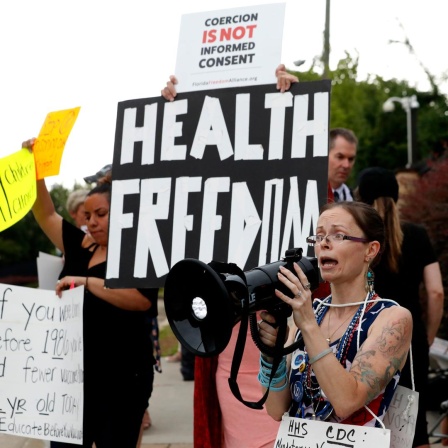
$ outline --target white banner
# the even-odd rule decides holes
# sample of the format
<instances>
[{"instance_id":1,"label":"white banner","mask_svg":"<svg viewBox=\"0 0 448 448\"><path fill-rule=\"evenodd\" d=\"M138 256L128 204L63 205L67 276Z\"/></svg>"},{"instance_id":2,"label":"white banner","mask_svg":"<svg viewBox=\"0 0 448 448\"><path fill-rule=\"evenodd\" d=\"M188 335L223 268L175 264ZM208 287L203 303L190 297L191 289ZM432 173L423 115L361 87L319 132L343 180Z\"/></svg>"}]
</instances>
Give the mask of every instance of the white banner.
<instances>
[{"instance_id":1,"label":"white banner","mask_svg":"<svg viewBox=\"0 0 448 448\"><path fill-rule=\"evenodd\" d=\"M296 418L291 417L284 415L282 420L275 444L273 448L289 448L312 447L323 448L327 447L354 448L390 448L390 431L387 429L382 429L363 426L357 426Z\"/></svg>"},{"instance_id":2,"label":"white banner","mask_svg":"<svg viewBox=\"0 0 448 448\"><path fill-rule=\"evenodd\" d=\"M64 292L61 300L51 291L0 284L0 433L33 438L82 444L83 390L83 304L84 286Z\"/></svg>"},{"instance_id":3,"label":"white banner","mask_svg":"<svg viewBox=\"0 0 448 448\"><path fill-rule=\"evenodd\" d=\"M419 393L402 386L398 385L393 397L392 401L384 417L383 422L387 428L391 430L391 448L411 448L413 445L417 415L418 411Z\"/></svg>"}]
</instances>

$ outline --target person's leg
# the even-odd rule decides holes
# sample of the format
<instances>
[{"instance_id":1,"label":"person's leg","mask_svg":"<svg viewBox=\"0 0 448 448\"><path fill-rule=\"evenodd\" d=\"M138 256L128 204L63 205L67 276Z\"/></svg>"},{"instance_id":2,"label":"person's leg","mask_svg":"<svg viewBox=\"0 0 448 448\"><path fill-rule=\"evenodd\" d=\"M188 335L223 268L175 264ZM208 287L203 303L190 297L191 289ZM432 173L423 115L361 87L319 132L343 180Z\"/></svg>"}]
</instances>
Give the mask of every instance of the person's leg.
<instances>
[{"instance_id":1,"label":"person's leg","mask_svg":"<svg viewBox=\"0 0 448 448\"><path fill-rule=\"evenodd\" d=\"M445 435L448 435L448 417L446 417L442 420L441 425L441 433ZM441 440L443 446L448 446L448 437L446 438L442 438L442 442Z\"/></svg>"},{"instance_id":2,"label":"person's leg","mask_svg":"<svg viewBox=\"0 0 448 448\"><path fill-rule=\"evenodd\" d=\"M181 349L182 353L181 360L181 366L180 370L184 381L194 381L194 373L195 357L192 353L182 346Z\"/></svg>"},{"instance_id":3,"label":"person's leg","mask_svg":"<svg viewBox=\"0 0 448 448\"><path fill-rule=\"evenodd\" d=\"M151 418L149 412L149 407L145 410L142 422L142 425L143 429L148 429L151 425L152 423Z\"/></svg>"},{"instance_id":4,"label":"person's leg","mask_svg":"<svg viewBox=\"0 0 448 448\"><path fill-rule=\"evenodd\" d=\"M182 353L181 350L181 345L182 344L178 343L178 347L177 352L172 355L167 357L167 362L180 362L181 360Z\"/></svg>"},{"instance_id":5,"label":"person's leg","mask_svg":"<svg viewBox=\"0 0 448 448\"><path fill-rule=\"evenodd\" d=\"M79 447L80 445L65 443L66 442L61 442L51 441L50 444L50 448L70 448Z\"/></svg>"},{"instance_id":6,"label":"person's leg","mask_svg":"<svg viewBox=\"0 0 448 448\"><path fill-rule=\"evenodd\" d=\"M98 419L95 426L95 440L96 448L136 448L139 438L143 415L147 407L152 390L153 382L153 372L152 367L150 371L121 380L111 388L112 392L103 400L103 407L110 412L98 413Z\"/></svg>"},{"instance_id":7,"label":"person's leg","mask_svg":"<svg viewBox=\"0 0 448 448\"><path fill-rule=\"evenodd\" d=\"M76 448L74 447L81 448L91 448L93 444L92 440L88 440L85 438L83 438L83 443L82 445L63 442L51 441L50 444L50 448Z\"/></svg>"}]
</instances>

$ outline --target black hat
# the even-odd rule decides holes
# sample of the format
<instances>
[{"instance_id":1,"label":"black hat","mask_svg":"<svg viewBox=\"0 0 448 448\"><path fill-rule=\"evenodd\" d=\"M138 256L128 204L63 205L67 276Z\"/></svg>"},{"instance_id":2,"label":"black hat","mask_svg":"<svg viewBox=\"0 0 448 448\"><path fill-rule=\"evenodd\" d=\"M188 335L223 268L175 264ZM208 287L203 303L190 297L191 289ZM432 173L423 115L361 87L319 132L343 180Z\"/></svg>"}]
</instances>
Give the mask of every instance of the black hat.
<instances>
[{"instance_id":1,"label":"black hat","mask_svg":"<svg viewBox=\"0 0 448 448\"><path fill-rule=\"evenodd\" d=\"M100 179L106 175L110 172L112 168L112 164L107 164L109 165L106 165L100 170L95 174L90 176L85 177L84 180L86 183L91 184L98 181Z\"/></svg>"},{"instance_id":2,"label":"black hat","mask_svg":"<svg viewBox=\"0 0 448 448\"><path fill-rule=\"evenodd\" d=\"M390 197L397 203L399 187L394 172L380 167L370 167L361 171L358 176L358 189L359 195L362 201L372 205L375 199L382 197Z\"/></svg>"}]
</instances>

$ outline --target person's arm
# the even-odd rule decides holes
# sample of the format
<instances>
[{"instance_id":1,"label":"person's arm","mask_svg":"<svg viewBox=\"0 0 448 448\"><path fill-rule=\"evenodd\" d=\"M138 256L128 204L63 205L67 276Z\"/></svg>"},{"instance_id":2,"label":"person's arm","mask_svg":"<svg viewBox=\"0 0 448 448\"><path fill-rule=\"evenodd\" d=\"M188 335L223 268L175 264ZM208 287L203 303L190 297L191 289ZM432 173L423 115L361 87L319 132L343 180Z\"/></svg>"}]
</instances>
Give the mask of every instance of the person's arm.
<instances>
[{"instance_id":1,"label":"person's arm","mask_svg":"<svg viewBox=\"0 0 448 448\"><path fill-rule=\"evenodd\" d=\"M291 405L292 399L289 387L286 387L285 389L278 391L270 389L265 405L267 413L276 421L280 421L284 413L287 412ZM275 317L263 310L260 314L262 321L258 324L260 340L269 347L275 347L278 331L278 327L275 326ZM285 345L288 346L293 343L297 330L294 324L288 325L288 326L287 340ZM276 384L279 388L288 381L290 371L291 355L287 355L287 360L286 377L284 382ZM267 362L272 363L273 360L260 353L260 356L263 356ZM262 393L266 393L266 388L262 385Z\"/></svg>"},{"instance_id":2,"label":"person's arm","mask_svg":"<svg viewBox=\"0 0 448 448\"><path fill-rule=\"evenodd\" d=\"M51 197L47 189L44 179L36 181L36 200L32 208L33 214L37 222L43 231L56 247L62 252L64 252L62 233L62 223L63 219L56 211ZM31 152L36 139L32 138L22 143L22 148L28 148Z\"/></svg>"},{"instance_id":3,"label":"person's arm","mask_svg":"<svg viewBox=\"0 0 448 448\"><path fill-rule=\"evenodd\" d=\"M62 234L62 223L63 219L56 211L53 202L45 184L45 180L43 179L36 182L37 197L32 209L33 214L37 222L43 231L56 247L64 254L64 250Z\"/></svg>"},{"instance_id":4,"label":"person's arm","mask_svg":"<svg viewBox=\"0 0 448 448\"><path fill-rule=\"evenodd\" d=\"M426 314L427 318L426 327L427 325L428 344L431 346L437 334L443 315L444 292L439 262L435 262L425 266L423 273L423 280L427 295Z\"/></svg>"},{"instance_id":5,"label":"person's arm","mask_svg":"<svg viewBox=\"0 0 448 448\"><path fill-rule=\"evenodd\" d=\"M177 78L173 75L170 75L168 83L167 81L166 87L161 90L161 94L166 100L170 101L174 101L175 97L177 96L177 92L175 86L178 82Z\"/></svg>"},{"instance_id":6,"label":"person's arm","mask_svg":"<svg viewBox=\"0 0 448 448\"><path fill-rule=\"evenodd\" d=\"M83 286L94 295L103 300L121 309L132 311L146 311L152 306L151 302L140 292L136 289L110 289L105 287L104 279L92 277L66 276L59 280L56 286L56 293L60 298L63 291L72 287Z\"/></svg>"},{"instance_id":7,"label":"person's arm","mask_svg":"<svg viewBox=\"0 0 448 448\"><path fill-rule=\"evenodd\" d=\"M343 419L348 417L365 405L369 404L393 378L396 372L403 367L406 360L410 345L412 333L412 317L409 311L403 307L395 306L382 311L368 331L368 336L358 351L352 363L350 371L346 371L334 355L330 354L321 358L314 363L312 367L321 388L325 393L333 407L337 416ZM314 330L310 332L305 328L302 332L310 358L314 357L324 350L323 337L322 332Z\"/></svg>"},{"instance_id":8,"label":"person's arm","mask_svg":"<svg viewBox=\"0 0 448 448\"><path fill-rule=\"evenodd\" d=\"M280 64L276 69L275 74L277 78L277 89L279 89L282 93L288 90L292 86L290 85L299 81L297 77L287 72L284 64Z\"/></svg>"}]
</instances>

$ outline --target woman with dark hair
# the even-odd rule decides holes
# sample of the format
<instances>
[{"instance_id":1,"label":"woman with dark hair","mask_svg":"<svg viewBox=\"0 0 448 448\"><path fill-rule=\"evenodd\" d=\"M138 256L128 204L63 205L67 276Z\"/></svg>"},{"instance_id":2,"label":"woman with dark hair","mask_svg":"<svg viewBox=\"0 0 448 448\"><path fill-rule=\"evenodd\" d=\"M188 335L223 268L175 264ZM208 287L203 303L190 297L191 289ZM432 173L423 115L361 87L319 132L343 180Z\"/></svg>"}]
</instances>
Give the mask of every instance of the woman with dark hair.
<instances>
[{"instance_id":1,"label":"woman with dark hair","mask_svg":"<svg viewBox=\"0 0 448 448\"><path fill-rule=\"evenodd\" d=\"M151 317L157 316L157 289L110 289L105 287L106 259L107 253L110 199L111 195L111 179L109 174L88 193L84 203L88 234L63 219L56 211L43 179L37 181L37 198L32 210L36 220L47 236L64 255L65 265L55 289L60 298L63 291L71 286L84 286L83 326L84 346L84 390L83 447L92 448L94 442L97 448L135 448L138 440L142 418L152 391L154 358L151 337ZM52 442L52 447L75 446L67 443ZM33 139L24 143L24 147L33 148Z\"/></svg>"},{"instance_id":2,"label":"woman with dark hair","mask_svg":"<svg viewBox=\"0 0 448 448\"><path fill-rule=\"evenodd\" d=\"M412 318L408 310L388 301L382 301L375 292L370 271L379 258L384 239L384 228L381 216L371 207L362 203L348 202L338 202L323 206L317 223L316 234L307 238L308 244L314 246L322 278L331 284L331 295L323 300L312 301L309 282L298 265L294 265L295 273L281 267L277 278L291 291L289 296L276 289L276 296L292 307L295 328L290 332L296 340L301 340L299 348L290 355L283 358L272 381L266 405L269 414L276 420L280 420L286 411L292 417L321 420L363 426L374 426L379 424L388 408L409 350L412 328ZM274 347L278 332L273 316L263 311L259 329L260 337L266 345ZM259 379L265 391L271 372L272 360L261 353Z\"/></svg>"},{"instance_id":3,"label":"woman with dark hair","mask_svg":"<svg viewBox=\"0 0 448 448\"><path fill-rule=\"evenodd\" d=\"M384 220L386 233L386 243L384 253L379 265L375 267L375 288L379 295L395 300L402 306L410 310L413 320L412 346L415 387L419 394L419 406L413 447L429 448L426 417L429 359L429 347L436 336L443 314L443 302L444 294L440 268L425 228L419 225L401 221L396 203L398 200L399 186L393 171L378 167L372 167L361 171L358 177L358 187L356 193L357 199L373 206ZM410 365L407 361L399 384L412 389ZM420 285L424 286L426 298L423 302L420 298Z\"/></svg>"}]
</instances>

